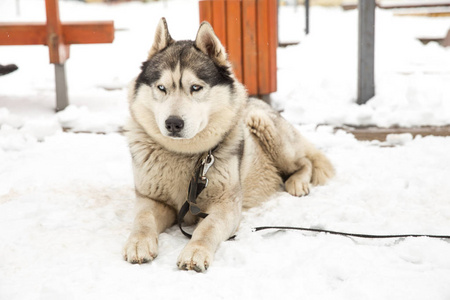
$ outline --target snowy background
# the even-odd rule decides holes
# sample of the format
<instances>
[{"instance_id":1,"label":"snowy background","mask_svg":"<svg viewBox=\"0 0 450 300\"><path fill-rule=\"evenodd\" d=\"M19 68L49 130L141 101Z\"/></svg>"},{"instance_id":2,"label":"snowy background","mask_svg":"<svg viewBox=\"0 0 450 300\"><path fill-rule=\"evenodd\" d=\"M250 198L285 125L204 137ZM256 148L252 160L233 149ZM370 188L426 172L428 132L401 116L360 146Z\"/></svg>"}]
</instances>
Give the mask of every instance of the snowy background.
<instances>
[{"instance_id":1,"label":"snowy background","mask_svg":"<svg viewBox=\"0 0 450 300\"><path fill-rule=\"evenodd\" d=\"M339 8L311 7L311 35L304 37L304 10L285 7L280 8L280 37L282 41L302 41L299 45L278 49L278 91L273 96L273 104L311 140L329 156L337 170L337 176L326 186L314 188L309 196L299 199L281 192L261 207L245 213L237 239L222 244L210 269L204 274L176 270L176 258L187 241L174 226L160 236L160 256L149 265L131 265L122 260L121 251L132 225L134 196L130 157L125 139L119 132L127 117L126 88L132 77L136 76L151 44L157 22L163 15L167 18L170 32L175 39L193 39L198 27L198 2L191 0L176 0L144 4L135 2L115 5L85 4L73 1L60 1L61 20L114 20L117 31L113 44L71 46L71 57L67 63L70 105L64 112L55 113L54 70L48 63L48 50L45 46L0 47L0 64L16 63L19 70L0 79L0 299L178 299L182 298L236 299L289 299L450 299L450 241L419 238L388 240L369 240L296 232L251 232L251 227L266 225L288 225L377 234L424 233L450 235L450 138L390 135L386 141L360 142L347 132L334 130L334 126L351 125L403 126L444 125L450 124L450 50L433 43L424 46L415 38L425 36L444 37L450 26L450 18L398 17L391 11L376 10L376 96L365 106L356 106L357 11L343 11ZM20 16L14 0L0 0L0 21L43 21L45 16L44 0L20 0Z\"/></svg>"}]
</instances>

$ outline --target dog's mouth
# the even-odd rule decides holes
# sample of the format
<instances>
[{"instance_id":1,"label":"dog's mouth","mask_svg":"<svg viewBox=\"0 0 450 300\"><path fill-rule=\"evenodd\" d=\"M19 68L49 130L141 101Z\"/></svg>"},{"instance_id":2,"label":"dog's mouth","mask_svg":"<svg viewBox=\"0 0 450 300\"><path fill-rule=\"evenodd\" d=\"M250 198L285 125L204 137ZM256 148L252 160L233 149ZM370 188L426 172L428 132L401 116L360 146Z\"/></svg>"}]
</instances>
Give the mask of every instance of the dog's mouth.
<instances>
[{"instance_id":1,"label":"dog's mouth","mask_svg":"<svg viewBox=\"0 0 450 300\"><path fill-rule=\"evenodd\" d=\"M181 134L177 133L168 133L168 135L167 136L173 139L184 139L183 135L182 137Z\"/></svg>"}]
</instances>

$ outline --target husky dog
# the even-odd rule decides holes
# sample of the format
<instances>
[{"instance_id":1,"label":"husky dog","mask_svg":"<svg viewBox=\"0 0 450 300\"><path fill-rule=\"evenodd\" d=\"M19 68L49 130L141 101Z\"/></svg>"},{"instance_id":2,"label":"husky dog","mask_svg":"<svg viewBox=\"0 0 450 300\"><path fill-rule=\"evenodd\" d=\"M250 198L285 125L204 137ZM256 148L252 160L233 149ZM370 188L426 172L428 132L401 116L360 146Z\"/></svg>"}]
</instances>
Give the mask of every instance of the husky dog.
<instances>
[{"instance_id":1,"label":"husky dog","mask_svg":"<svg viewBox=\"0 0 450 300\"><path fill-rule=\"evenodd\" d=\"M249 99L243 85L237 81L233 73L224 48L209 23L204 22L200 25L195 41L174 41L168 31L164 17L158 24L153 44L138 76L132 83L129 94L129 102L131 118L127 126L127 134L133 165L136 200L136 215L132 230L124 248L124 259L132 263L144 263L152 261L158 255L158 235L176 222L177 213L184 204L192 175L199 161L211 150L215 160L208 172L209 185L197 197L197 206L209 216L201 220L189 213L183 221L188 224L199 222L191 238L179 256L177 264L180 269L202 272L208 268L220 243L228 239L238 229L242 210L259 204L284 187L287 192L295 196L303 196L309 193L310 185L324 184L334 173L333 166L323 154L301 136L299 132L268 105L261 101Z\"/></svg>"}]
</instances>

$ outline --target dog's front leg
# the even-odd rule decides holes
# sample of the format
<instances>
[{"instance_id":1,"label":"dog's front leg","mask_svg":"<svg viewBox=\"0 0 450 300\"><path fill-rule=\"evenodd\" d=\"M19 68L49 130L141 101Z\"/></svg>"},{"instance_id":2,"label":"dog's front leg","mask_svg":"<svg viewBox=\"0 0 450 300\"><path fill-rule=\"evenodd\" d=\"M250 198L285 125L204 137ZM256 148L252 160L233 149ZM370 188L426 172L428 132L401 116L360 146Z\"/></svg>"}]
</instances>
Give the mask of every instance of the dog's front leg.
<instances>
[{"instance_id":1,"label":"dog's front leg","mask_svg":"<svg viewBox=\"0 0 450 300\"><path fill-rule=\"evenodd\" d=\"M239 201L232 202L234 203L218 204L214 204L214 207L208 210L209 215L199 223L193 234L192 238L179 255L177 264L180 269L187 270L194 270L198 272L203 272L208 268L212 261L216 250L221 242L226 240L232 236L236 230L239 224L241 216L241 210L238 205Z\"/></svg>"},{"instance_id":2,"label":"dog's front leg","mask_svg":"<svg viewBox=\"0 0 450 300\"><path fill-rule=\"evenodd\" d=\"M153 260L158 254L158 235L174 223L176 218L176 214L174 210L161 202L155 201L142 195L137 195L136 201L136 215L131 233L124 247L123 253L124 259L131 263L146 263Z\"/></svg>"}]
</instances>

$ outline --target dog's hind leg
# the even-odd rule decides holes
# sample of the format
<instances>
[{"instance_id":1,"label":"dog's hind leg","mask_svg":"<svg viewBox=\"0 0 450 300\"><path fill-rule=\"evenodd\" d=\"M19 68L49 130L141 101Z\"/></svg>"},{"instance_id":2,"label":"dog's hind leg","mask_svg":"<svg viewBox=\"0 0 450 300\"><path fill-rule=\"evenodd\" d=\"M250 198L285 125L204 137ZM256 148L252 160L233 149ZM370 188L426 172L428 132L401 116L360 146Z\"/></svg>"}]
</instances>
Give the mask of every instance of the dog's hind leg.
<instances>
[{"instance_id":1,"label":"dog's hind leg","mask_svg":"<svg viewBox=\"0 0 450 300\"><path fill-rule=\"evenodd\" d=\"M153 200L143 195L137 193L136 200L136 207L137 211L132 230L123 250L124 259L131 263L146 263L152 261L158 254L158 237L161 232L175 223L176 215L175 211L168 206L159 202Z\"/></svg>"},{"instance_id":2,"label":"dog's hind leg","mask_svg":"<svg viewBox=\"0 0 450 300\"><path fill-rule=\"evenodd\" d=\"M265 104L253 103L247 115L246 123L251 133L256 136L265 152L271 158L275 165L283 176L288 178L285 183L285 187L286 191L295 196L301 196L309 194L309 184L317 185L323 184L334 175L334 169L327 157L310 143L287 121Z\"/></svg>"}]
</instances>

